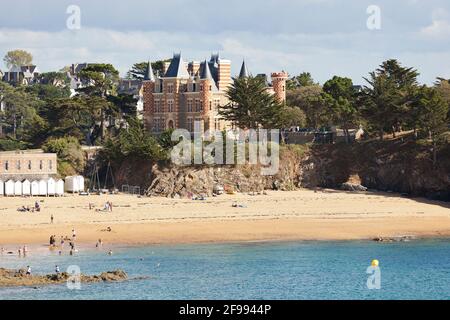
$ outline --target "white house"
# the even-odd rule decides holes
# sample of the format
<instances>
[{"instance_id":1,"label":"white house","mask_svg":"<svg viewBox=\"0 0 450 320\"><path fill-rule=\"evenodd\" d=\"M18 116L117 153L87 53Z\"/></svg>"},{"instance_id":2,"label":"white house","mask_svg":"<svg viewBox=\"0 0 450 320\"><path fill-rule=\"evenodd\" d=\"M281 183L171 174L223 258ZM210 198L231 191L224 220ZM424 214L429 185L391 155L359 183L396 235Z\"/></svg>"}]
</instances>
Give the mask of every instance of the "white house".
<instances>
[{"instance_id":1,"label":"white house","mask_svg":"<svg viewBox=\"0 0 450 320\"><path fill-rule=\"evenodd\" d=\"M67 176L65 179L65 191L72 193L76 193L79 191L78 184L78 180L76 176Z\"/></svg>"},{"instance_id":2,"label":"white house","mask_svg":"<svg viewBox=\"0 0 450 320\"><path fill-rule=\"evenodd\" d=\"M24 180L22 183L22 195L26 196L30 196L31 194L31 184L29 180Z\"/></svg>"},{"instance_id":3,"label":"white house","mask_svg":"<svg viewBox=\"0 0 450 320\"><path fill-rule=\"evenodd\" d=\"M39 181L39 196L47 196L47 181L42 179L42 180Z\"/></svg>"},{"instance_id":4,"label":"white house","mask_svg":"<svg viewBox=\"0 0 450 320\"><path fill-rule=\"evenodd\" d=\"M56 194L56 181L52 178L50 178L47 182L47 193L48 195L55 196Z\"/></svg>"},{"instance_id":5,"label":"white house","mask_svg":"<svg viewBox=\"0 0 450 320\"><path fill-rule=\"evenodd\" d=\"M39 182L35 180L34 179L31 183L31 195L34 196L38 196L39 194Z\"/></svg>"},{"instance_id":6,"label":"white house","mask_svg":"<svg viewBox=\"0 0 450 320\"><path fill-rule=\"evenodd\" d=\"M22 182L20 181L16 181L14 184L14 195L17 196L22 196Z\"/></svg>"},{"instance_id":7,"label":"white house","mask_svg":"<svg viewBox=\"0 0 450 320\"><path fill-rule=\"evenodd\" d=\"M14 181L10 180L8 180L5 184L5 189L4 187L5 195L8 196L14 196Z\"/></svg>"},{"instance_id":8,"label":"white house","mask_svg":"<svg viewBox=\"0 0 450 320\"><path fill-rule=\"evenodd\" d=\"M61 179L60 179L56 181L56 195L59 196L63 196L64 194L64 189L65 185L63 180Z\"/></svg>"},{"instance_id":9,"label":"white house","mask_svg":"<svg viewBox=\"0 0 450 320\"><path fill-rule=\"evenodd\" d=\"M85 188L84 183L85 185L85 180L83 176L77 176L76 179L77 177L78 185L78 192L84 192Z\"/></svg>"}]
</instances>

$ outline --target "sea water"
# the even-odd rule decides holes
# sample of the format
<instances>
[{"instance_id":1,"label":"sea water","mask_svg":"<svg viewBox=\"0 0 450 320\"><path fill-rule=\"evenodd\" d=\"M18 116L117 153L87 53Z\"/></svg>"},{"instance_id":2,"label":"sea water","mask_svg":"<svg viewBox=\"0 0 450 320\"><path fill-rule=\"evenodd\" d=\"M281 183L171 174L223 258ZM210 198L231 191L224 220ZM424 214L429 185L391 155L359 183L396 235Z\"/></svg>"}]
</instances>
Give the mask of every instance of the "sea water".
<instances>
[{"instance_id":1,"label":"sea water","mask_svg":"<svg viewBox=\"0 0 450 320\"><path fill-rule=\"evenodd\" d=\"M30 265L35 274L53 273L56 264L63 272L69 265L77 265L84 274L98 274L104 271L119 269L126 271L130 278L143 277L147 278L116 283L82 284L80 290L71 290L65 285L55 285L35 287L5 288L0 289L0 299L213 299L450 299L450 240L420 240L408 242L386 243L343 241L339 242L292 242L172 245L159 245L140 247L114 247L112 257L107 254L108 249L100 250L80 248L80 252L73 256L42 250L35 252L31 251L26 258L4 255L0 256L0 267L21 268ZM368 289L367 280L369 275L365 272L373 259L379 260L381 275L381 289Z\"/></svg>"}]
</instances>

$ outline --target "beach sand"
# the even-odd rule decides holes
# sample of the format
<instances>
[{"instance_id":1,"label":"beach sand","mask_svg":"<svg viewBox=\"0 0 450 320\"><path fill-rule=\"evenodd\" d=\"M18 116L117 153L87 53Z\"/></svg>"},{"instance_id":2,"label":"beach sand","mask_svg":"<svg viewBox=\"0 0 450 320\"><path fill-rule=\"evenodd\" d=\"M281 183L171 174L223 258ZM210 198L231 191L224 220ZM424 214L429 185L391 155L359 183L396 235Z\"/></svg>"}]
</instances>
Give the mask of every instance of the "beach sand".
<instances>
[{"instance_id":1,"label":"beach sand","mask_svg":"<svg viewBox=\"0 0 450 320\"><path fill-rule=\"evenodd\" d=\"M223 195L203 201L194 201L189 199L143 198L127 195L78 196L74 195L58 198L0 198L0 246L11 244L48 245L50 235L55 235L58 242L61 236L71 236L72 227L76 230L78 243L94 244L100 237L105 243L127 245L173 243L304 240L349 240L410 235L418 237L450 237L450 204L417 198L405 198L391 193L354 193L331 190L300 190L288 192L269 191L266 195ZM23 205L33 206L35 200L42 201L42 212L28 213L17 212L17 208ZM105 201L113 202L113 212L105 213L89 210L89 203L95 204L96 208L103 208ZM232 207L233 203L241 204L245 207ZM54 223L50 224L51 213L54 217ZM106 231L109 226L112 232Z\"/></svg>"}]
</instances>

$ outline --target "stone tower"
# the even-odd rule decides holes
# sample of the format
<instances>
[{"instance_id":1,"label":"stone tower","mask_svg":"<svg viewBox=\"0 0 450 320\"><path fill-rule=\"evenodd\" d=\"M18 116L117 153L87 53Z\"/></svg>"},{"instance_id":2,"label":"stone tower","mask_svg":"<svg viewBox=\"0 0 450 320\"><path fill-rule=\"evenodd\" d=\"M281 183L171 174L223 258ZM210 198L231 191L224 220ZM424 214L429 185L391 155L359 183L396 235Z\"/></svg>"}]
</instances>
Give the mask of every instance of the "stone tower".
<instances>
[{"instance_id":1,"label":"stone tower","mask_svg":"<svg viewBox=\"0 0 450 320\"><path fill-rule=\"evenodd\" d=\"M288 75L286 72L282 71L280 72L275 72L271 74L272 82L273 89L275 93L275 95L279 101L285 103L286 99L286 80L288 79Z\"/></svg>"},{"instance_id":2,"label":"stone tower","mask_svg":"<svg viewBox=\"0 0 450 320\"><path fill-rule=\"evenodd\" d=\"M148 62L146 72L144 76L143 85L144 112L144 125L147 130L150 130L152 124L150 121L152 117L154 107L154 103L153 94L155 90L155 82L156 82L150 62Z\"/></svg>"}]
</instances>

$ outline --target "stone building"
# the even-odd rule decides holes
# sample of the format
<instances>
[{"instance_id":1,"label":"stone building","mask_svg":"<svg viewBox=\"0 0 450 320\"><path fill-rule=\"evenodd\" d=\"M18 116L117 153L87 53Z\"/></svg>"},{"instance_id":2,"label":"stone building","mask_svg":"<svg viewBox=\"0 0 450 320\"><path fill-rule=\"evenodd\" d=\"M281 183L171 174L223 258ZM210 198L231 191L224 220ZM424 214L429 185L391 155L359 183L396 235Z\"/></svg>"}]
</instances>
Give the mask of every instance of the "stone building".
<instances>
[{"instance_id":1,"label":"stone building","mask_svg":"<svg viewBox=\"0 0 450 320\"><path fill-rule=\"evenodd\" d=\"M57 155L53 153L45 153L41 151L31 150L23 151L0 152L0 180L6 181L10 179L12 180L19 181L26 179L30 180L41 179L46 179L57 176Z\"/></svg>"},{"instance_id":2,"label":"stone building","mask_svg":"<svg viewBox=\"0 0 450 320\"><path fill-rule=\"evenodd\" d=\"M218 115L219 107L228 103L227 90L232 83L231 68L231 61L219 58L219 54L213 54L210 59L202 62L194 61L186 63L183 59L181 54L175 54L170 63L165 65L162 76L154 74L149 61L143 83L144 111L144 122L148 131L158 133L170 128L183 128L191 131L222 130L232 126ZM267 89L278 97L281 101L285 101L285 94L286 80L288 76L285 72L272 73L272 83L268 82L266 75L258 75L266 78ZM250 76L244 60L238 77L246 77ZM199 129L194 127L196 123L200 125Z\"/></svg>"}]
</instances>

